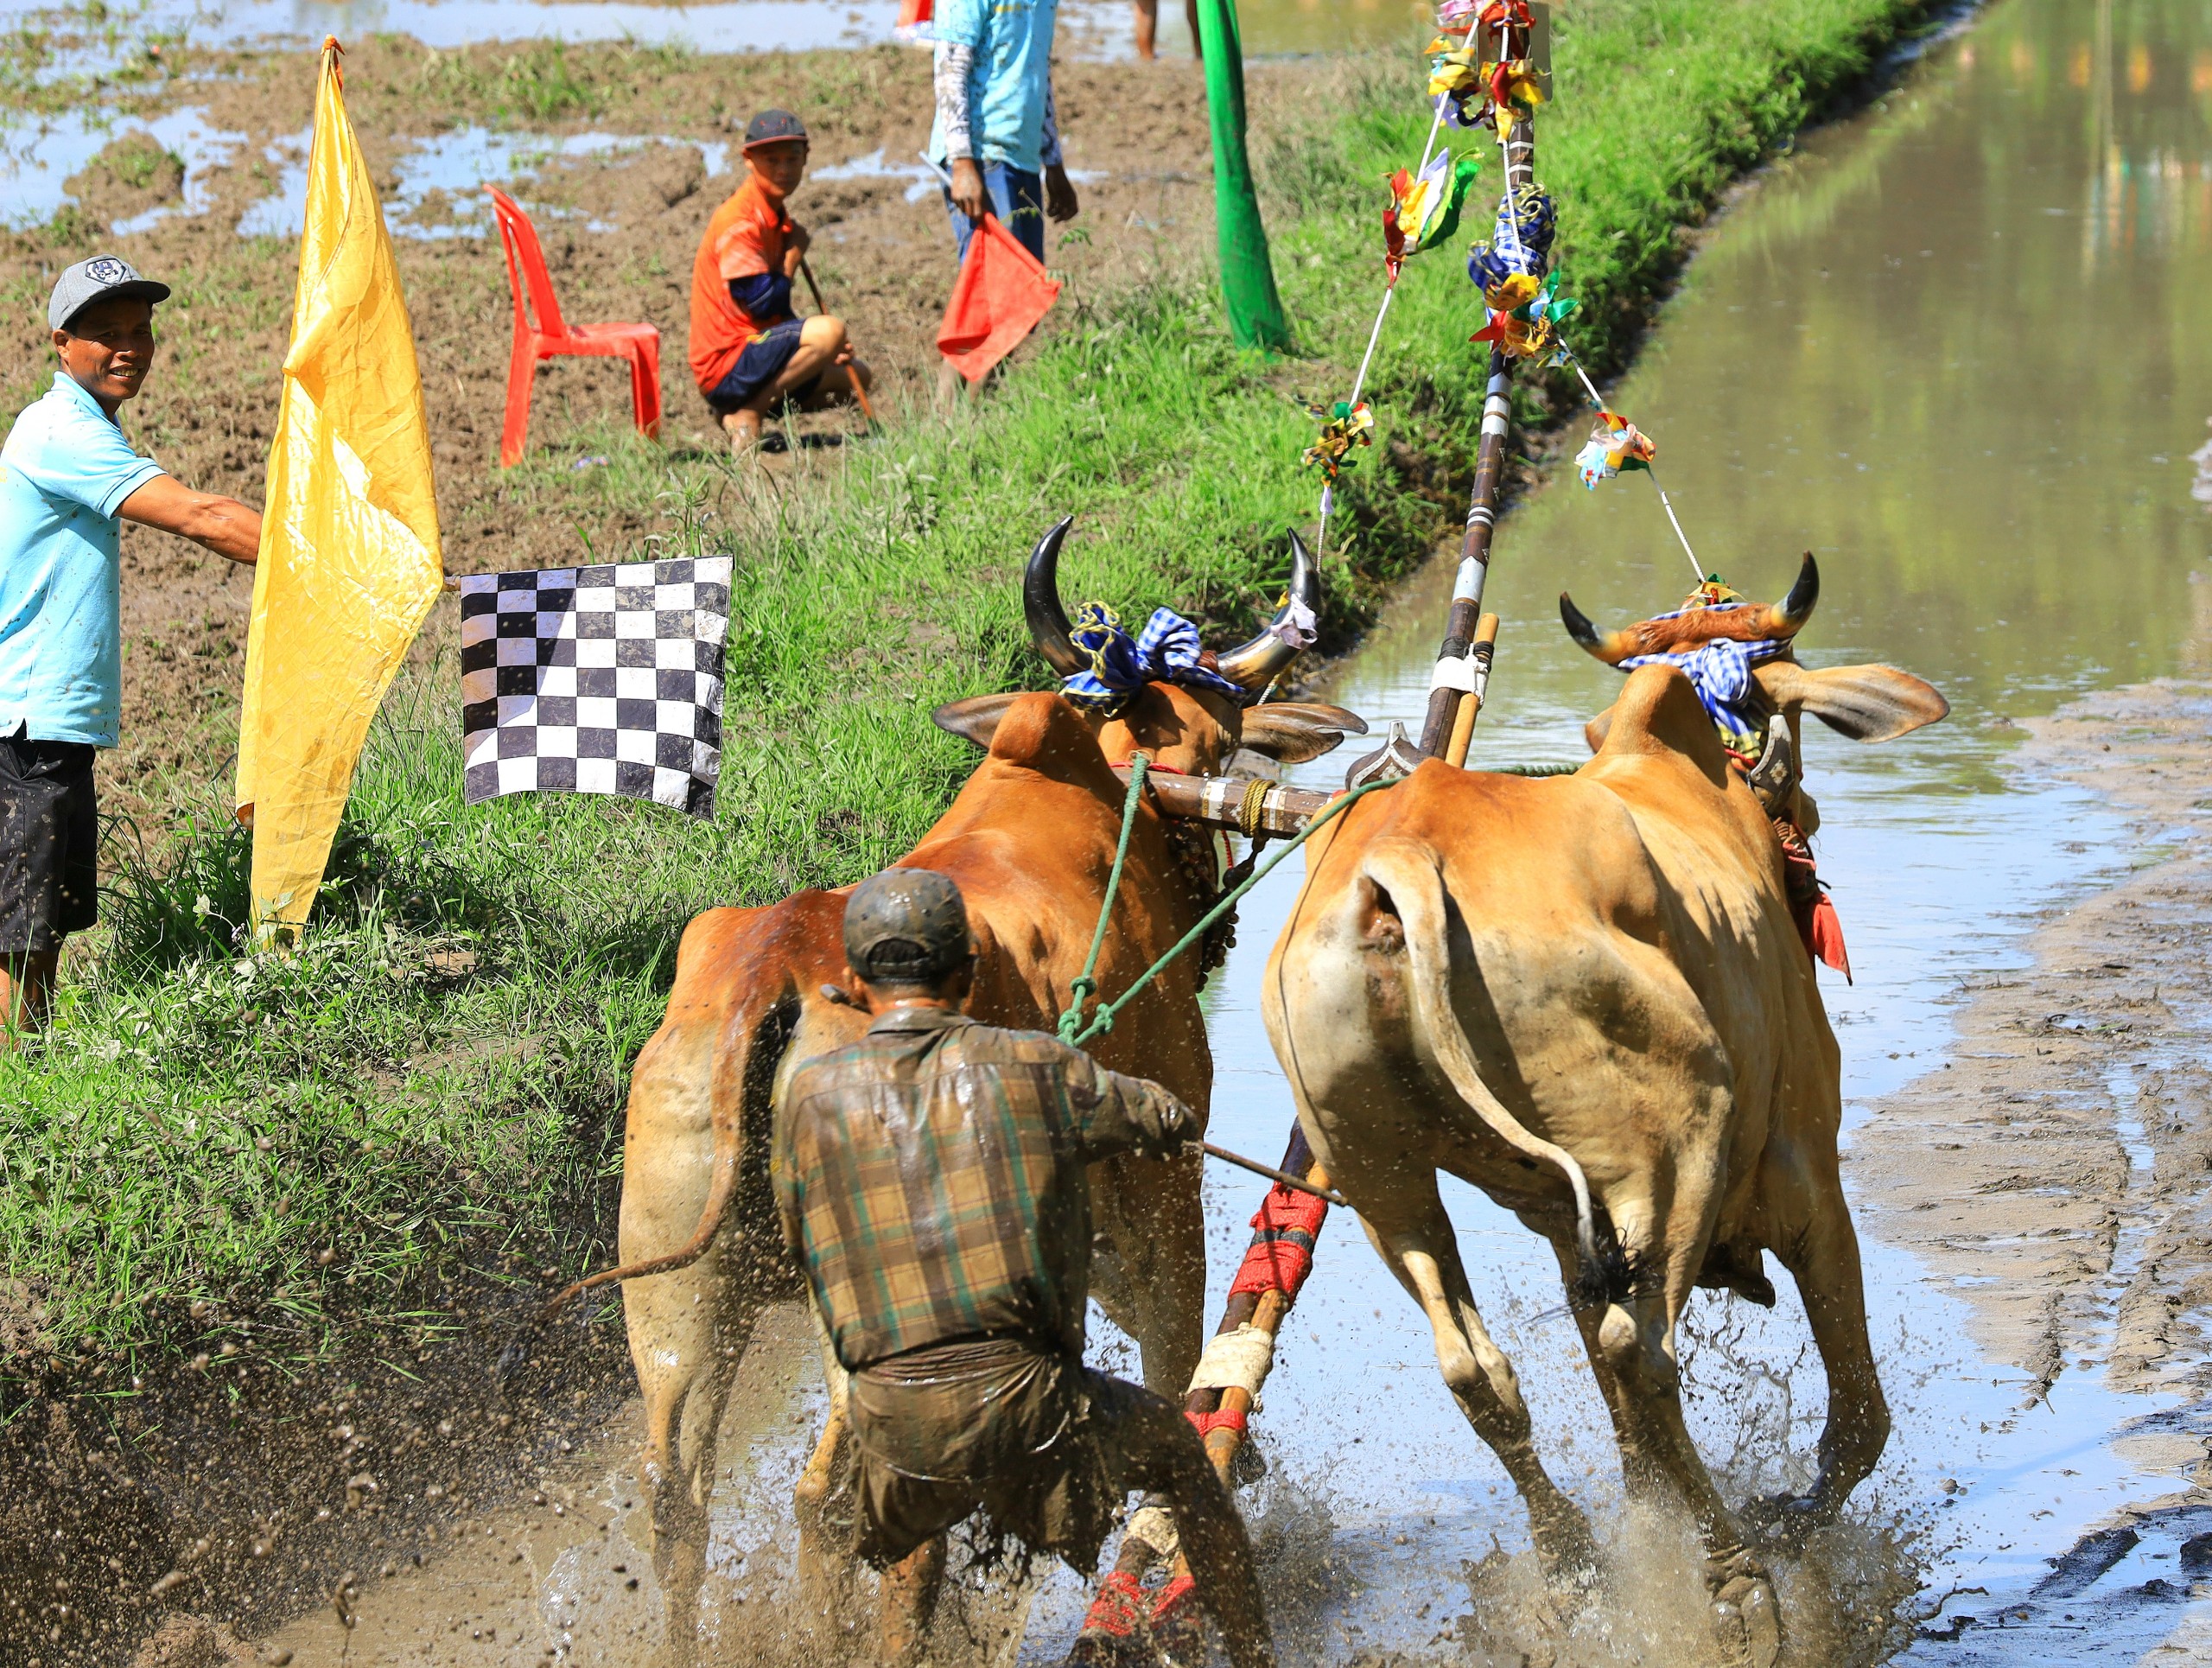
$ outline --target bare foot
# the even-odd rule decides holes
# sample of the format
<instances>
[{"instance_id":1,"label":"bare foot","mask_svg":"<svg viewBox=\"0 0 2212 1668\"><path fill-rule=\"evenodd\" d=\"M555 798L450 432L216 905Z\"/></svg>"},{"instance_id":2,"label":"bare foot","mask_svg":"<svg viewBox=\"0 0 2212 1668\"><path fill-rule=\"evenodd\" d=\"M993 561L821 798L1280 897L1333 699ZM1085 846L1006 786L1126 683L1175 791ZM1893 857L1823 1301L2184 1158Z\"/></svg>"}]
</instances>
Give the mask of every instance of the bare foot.
<instances>
[{"instance_id":1,"label":"bare foot","mask_svg":"<svg viewBox=\"0 0 2212 1668\"><path fill-rule=\"evenodd\" d=\"M755 450L760 443L762 430L761 413L747 409L741 409L734 412L725 414L720 421L729 438L733 455L742 456Z\"/></svg>"}]
</instances>

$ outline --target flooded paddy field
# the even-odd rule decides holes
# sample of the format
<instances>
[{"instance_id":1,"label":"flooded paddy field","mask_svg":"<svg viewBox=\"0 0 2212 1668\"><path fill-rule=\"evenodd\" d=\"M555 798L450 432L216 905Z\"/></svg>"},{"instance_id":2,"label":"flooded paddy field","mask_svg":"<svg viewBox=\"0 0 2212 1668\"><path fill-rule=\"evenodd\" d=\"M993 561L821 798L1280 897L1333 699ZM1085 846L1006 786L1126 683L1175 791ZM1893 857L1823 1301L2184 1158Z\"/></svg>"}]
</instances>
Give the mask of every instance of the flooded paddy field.
<instances>
[{"instance_id":1,"label":"flooded paddy field","mask_svg":"<svg viewBox=\"0 0 2212 1668\"><path fill-rule=\"evenodd\" d=\"M1857 983L1821 977L1845 1060L1847 1163L1896 1434L1840 1525L1777 1570L1793 1663L2188 1662L2212 1658L2212 1406L2202 1319L2212 1289L2211 938L2212 525L2193 467L2212 394L2212 22L2190 3L2000 0L1902 74L1895 89L1765 172L1714 227L1635 373L1608 397L1646 430L1701 563L1754 595L1778 590L1807 546L1821 558L1826 594L1802 652L1815 665L1890 660L1945 690L1950 720L1881 749L1813 730L1806 768ZM1287 1663L1699 1663L1705 1625L1692 1561L1664 1529L1624 1517L1614 1445L1543 1245L1464 1186L1445 1194L1486 1318L1522 1376L1548 1463L1606 1531L1618 1568L1605 1599L1560 1618L1545 1611L1511 1487L1443 1392L1425 1324L1343 1214L1326 1231L1254 1428L1269 1473L1247 1493ZM463 1466L445 1501L394 1501L374 1546L252 1603L172 1627L140 1662L524 1664L650 1661L661 1629L617 1360L561 1417L572 1436ZM1473 763L1571 762L1615 675L1576 652L1553 623L1560 589L1607 624L1672 605L1688 567L1646 482L1626 478L1590 494L1557 471L1502 530L1489 602L1506 622ZM725 1426L708 1606L720 1663L836 1661L841 1641L806 1629L787 1504L823 1399L810 1327L788 1304L765 1317ZM1772 1312L1700 1293L1684 1327L1694 1429L1733 1499L1804 1481L1823 1407L1800 1309L1788 1289ZM1210 990L1217 1142L1270 1158L1290 1127L1289 1100L1257 1021L1261 970L1297 884L1294 861L1246 903L1236 951ZM1080 1620L1084 1585L1062 1570L964 1593L938 1639L945 1663L1057 1663ZM1451 576L1427 574L1313 694L1416 724ZM1256 1187L1225 1170L1208 1177L1215 1305L1242 1249ZM332 1406L299 1440L350 1448L357 1413ZM1351 749L1292 773L1316 787L1338 781ZM1133 1353L1102 1325L1096 1355L1133 1370ZM404 1406L378 1412L380 1442L405 1436ZM211 213L193 236L235 235Z\"/></svg>"}]
</instances>

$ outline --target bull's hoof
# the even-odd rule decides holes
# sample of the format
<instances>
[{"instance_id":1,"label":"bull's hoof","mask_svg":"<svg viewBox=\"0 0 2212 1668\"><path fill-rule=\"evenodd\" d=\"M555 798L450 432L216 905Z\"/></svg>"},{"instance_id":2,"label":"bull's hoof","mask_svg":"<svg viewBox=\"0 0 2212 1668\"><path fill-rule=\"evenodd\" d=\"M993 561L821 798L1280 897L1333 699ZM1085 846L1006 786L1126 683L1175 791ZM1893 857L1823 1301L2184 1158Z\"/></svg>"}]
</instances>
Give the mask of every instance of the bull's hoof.
<instances>
[{"instance_id":1,"label":"bull's hoof","mask_svg":"<svg viewBox=\"0 0 2212 1668\"><path fill-rule=\"evenodd\" d=\"M1748 1504L1740 1515L1745 1527L1761 1544L1790 1552L1801 1551L1810 1535L1834 1521L1835 1511L1818 1492L1803 1495L1778 1495Z\"/></svg>"},{"instance_id":2,"label":"bull's hoof","mask_svg":"<svg viewBox=\"0 0 2212 1668\"><path fill-rule=\"evenodd\" d=\"M1571 1510L1542 1524L1532 1523L1532 1537L1547 1584L1556 1598L1579 1600L1596 1588L1601 1576L1599 1550L1587 1522L1579 1511Z\"/></svg>"},{"instance_id":3,"label":"bull's hoof","mask_svg":"<svg viewBox=\"0 0 2212 1668\"><path fill-rule=\"evenodd\" d=\"M1782 1639L1780 1614L1770 1582L1763 1574L1732 1577L1714 1596L1711 1608L1716 1641L1729 1668L1771 1668L1780 1655Z\"/></svg>"}]
</instances>

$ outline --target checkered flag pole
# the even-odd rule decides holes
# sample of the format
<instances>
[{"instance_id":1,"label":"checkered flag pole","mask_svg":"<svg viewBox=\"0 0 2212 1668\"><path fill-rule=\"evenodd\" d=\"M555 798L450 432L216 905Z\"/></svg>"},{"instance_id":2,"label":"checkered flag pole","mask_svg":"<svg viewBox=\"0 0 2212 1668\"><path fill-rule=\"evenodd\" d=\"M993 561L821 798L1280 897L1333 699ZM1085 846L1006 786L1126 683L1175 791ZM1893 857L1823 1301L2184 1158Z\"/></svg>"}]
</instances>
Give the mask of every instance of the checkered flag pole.
<instances>
[{"instance_id":1,"label":"checkered flag pole","mask_svg":"<svg viewBox=\"0 0 2212 1668\"><path fill-rule=\"evenodd\" d=\"M461 586L465 799L470 805L523 791L623 794L711 818L721 761L723 648L728 625L731 557L718 557L463 576Z\"/></svg>"}]
</instances>

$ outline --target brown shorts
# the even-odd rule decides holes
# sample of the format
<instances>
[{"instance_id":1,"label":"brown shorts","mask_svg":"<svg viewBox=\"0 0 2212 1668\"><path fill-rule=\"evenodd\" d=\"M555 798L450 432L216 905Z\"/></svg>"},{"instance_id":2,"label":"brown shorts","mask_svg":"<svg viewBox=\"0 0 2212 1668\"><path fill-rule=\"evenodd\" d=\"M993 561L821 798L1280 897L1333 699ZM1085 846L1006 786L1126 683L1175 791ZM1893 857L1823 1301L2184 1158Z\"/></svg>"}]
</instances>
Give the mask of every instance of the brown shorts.
<instances>
[{"instance_id":1,"label":"brown shorts","mask_svg":"<svg viewBox=\"0 0 2212 1668\"><path fill-rule=\"evenodd\" d=\"M1034 1550L1053 1552L1084 1574L1091 1571L1125 1489L1125 1466L1115 1431L1141 1411L1173 1416L1172 1406L1151 1392L1020 1340L993 1340L949 1344L907 1353L852 1375L848 1405L859 1454L859 1557L879 1566L894 1563L982 1508L997 1530Z\"/></svg>"}]
</instances>

